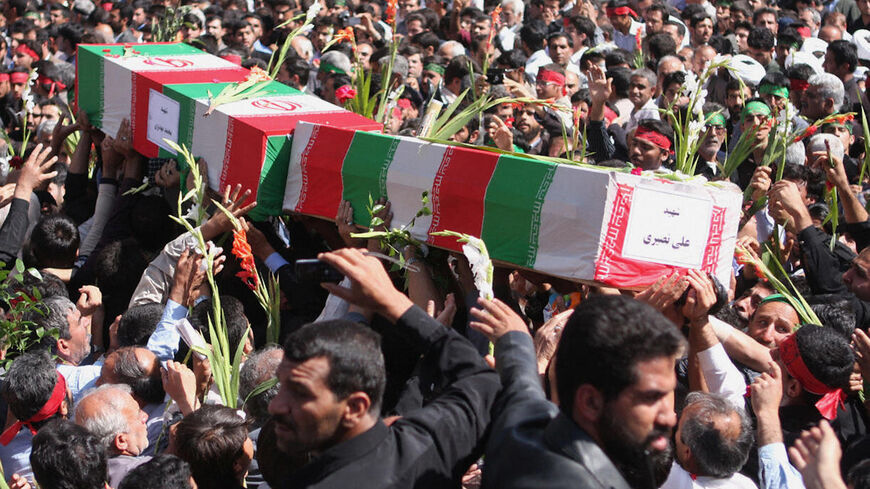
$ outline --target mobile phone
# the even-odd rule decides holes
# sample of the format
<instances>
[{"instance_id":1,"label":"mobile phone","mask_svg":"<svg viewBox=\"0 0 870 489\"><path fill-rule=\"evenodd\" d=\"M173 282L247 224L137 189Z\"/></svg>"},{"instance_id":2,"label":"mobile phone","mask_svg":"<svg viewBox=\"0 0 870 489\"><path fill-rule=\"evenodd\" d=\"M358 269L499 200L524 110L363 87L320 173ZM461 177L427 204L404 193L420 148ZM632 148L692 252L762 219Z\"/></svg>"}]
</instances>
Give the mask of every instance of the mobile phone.
<instances>
[{"instance_id":1,"label":"mobile phone","mask_svg":"<svg viewBox=\"0 0 870 489\"><path fill-rule=\"evenodd\" d=\"M321 283L325 282L334 283L339 283L344 279L344 275L328 263L315 259L300 259L295 262L295 271L298 281L305 283Z\"/></svg>"},{"instance_id":2,"label":"mobile phone","mask_svg":"<svg viewBox=\"0 0 870 489\"><path fill-rule=\"evenodd\" d=\"M349 17L346 21L346 25L349 26L353 26L361 24L361 17L357 17L353 16L355 17Z\"/></svg>"}]
</instances>

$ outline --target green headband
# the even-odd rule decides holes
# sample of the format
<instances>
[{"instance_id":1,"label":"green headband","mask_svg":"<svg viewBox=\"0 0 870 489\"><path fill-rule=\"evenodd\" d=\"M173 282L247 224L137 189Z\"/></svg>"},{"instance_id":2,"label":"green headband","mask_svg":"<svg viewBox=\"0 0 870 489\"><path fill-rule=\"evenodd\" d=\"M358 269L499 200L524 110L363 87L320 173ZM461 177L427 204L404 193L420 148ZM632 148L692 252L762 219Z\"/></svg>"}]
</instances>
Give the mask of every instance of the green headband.
<instances>
[{"instance_id":1,"label":"green headband","mask_svg":"<svg viewBox=\"0 0 870 489\"><path fill-rule=\"evenodd\" d=\"M826 129L830 127L845 127L849 132L851 134L853 133L853 129L851 125L849 124L841 123L836 121L832 121L824 124L821 127L823 131Z\"/></svg>"},{"instance_id":2,"label":"green headband","mask_svg":"<svg viewBox=\"0 0 870 489\"><path fill-rule=\"evenodd\" d=\"M762 84L758 90L760 94L769 94L785 98L789 98L789 89L786 87L770 84Z\"/></svg>"},{"instance_id":3,"label":"green headband","mask_svg":"<svg viewBox=\"0 0 870 489\"><path fill-rule=\"evenodd\" d=\"M773 302L779 302L787 304L797 313L799 320L799 324L795 328L811 322L811 320L806 318L806 314L797 307L798 303L795 299L790 298L783 294L779 293L775 293L766 297L760 301L756 309L756 310L765 304Z\"/></svg>"},{"instance_id":4,"label":"green headband","mask_svg":"<svg viewBox=\"0 0 870 489\"><path fill-rule=\"evenodd\" d=\"M745 120L747 115L762 115L766 117L771 117L771 109L765 103L758 101L751 101L746 104L743 109L741 113L741 120Z\"/></svg>"},{"instance_id":5,"label":"green headband","mask_svg":"<svg viewBox=\"0 0 870 489\"><path fill-rule=\"evenodd\" d=\"M429 63L425 65L423 69L426 70L436 73L442 76L444 75L445 71L445 67L442 66L435 63Z\"/></svg>"},{"instance_id":6,"label":"green headband","mask_svg":"<svg viewBox=\"0 0 870 489\"><path fill-rule=\"evenodd\" d=\"M348 74L343 70L327 62L321 62L319 67L319 71L325 72L329 72L343 74Z\"/></svg>"},{"instance_id":7,"label":"green headband","mask_svg":"<svg viewBox=\"0 0 870 489\"><path fill-rule=\"evenodd\" d=\"M706 120L707 125L711 126L726 127L726 120L724 115L720 112L716 112L709 115Z\"/></svg>"}]
</instances>

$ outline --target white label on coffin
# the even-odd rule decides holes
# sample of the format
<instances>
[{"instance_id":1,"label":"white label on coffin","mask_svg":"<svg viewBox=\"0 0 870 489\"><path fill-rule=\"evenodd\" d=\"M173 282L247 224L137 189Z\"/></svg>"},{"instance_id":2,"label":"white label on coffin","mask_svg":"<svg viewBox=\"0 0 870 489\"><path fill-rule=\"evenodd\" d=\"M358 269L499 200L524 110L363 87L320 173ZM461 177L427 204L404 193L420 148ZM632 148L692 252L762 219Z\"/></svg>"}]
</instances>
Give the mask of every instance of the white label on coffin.
<instances>
[{"instance_id":1,"label":"white label on coffin","mask_svg":"<svg viewBox=\"0 0 870 489\"><path fill-rule=\"evenodd\" d=\"M287 95L250 99L224 104L218 107L217 111L232 117L254 117L275 116L308 113L339 112L346 112L343 108L336 106L316 97L308 95Z\"/></svg>"},{"instance_id":2,"label":"white label on coffin","mask_svg":"<svg viewBox=\"0 0 870 489\"><path fill-rule=\"evenodd\" d=\"M701 268L708 237L713 204L710 200L699 197L668 192L659 187L651 188L638 185L633 192L622 255L627 258L689 268Z\"/></svg>"},{"instance_id":3,"label":"white label on coffin","mask_svg":"<svg viewBox=\"0 0 870 489\"><path fill-rule=\"evenodd\" d=\"M148 105L147 128L147 139L162 148L176 155L176 152L163 139L167 139L177 144L178 139L178 133L180 109L180 103L150 88Z\"/></svg>"},{"instance_id":4,"label":"white label on coffin","mask_svg":"<svg viewBox=\"0 0 870 489\"><path fill-rule=\"evenodd\" d=\"M210 70L219 69L238 69L238 66L224 59L203 53L203 54L170 55L164 56L122 56L117 58L107 57L106 60L137 72L170 71Z\"/></svg>"}]
</instances>

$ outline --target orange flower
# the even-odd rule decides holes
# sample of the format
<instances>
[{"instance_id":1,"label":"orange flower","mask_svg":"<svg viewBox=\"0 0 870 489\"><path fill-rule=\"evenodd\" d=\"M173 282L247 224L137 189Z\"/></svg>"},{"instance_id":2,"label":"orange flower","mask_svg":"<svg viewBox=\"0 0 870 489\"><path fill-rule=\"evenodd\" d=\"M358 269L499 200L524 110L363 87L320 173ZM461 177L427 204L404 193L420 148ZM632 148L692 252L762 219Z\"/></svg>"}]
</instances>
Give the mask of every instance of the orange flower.
<instances>
[{"instance_id":1,"label":"orange flower","mask_svg":"<svg viewBox=\"0 0 870 489\"><path fill-rule=\"evenodd\" d=\"M490 14L492 22L492 26L491 31L497 31L501 24L501 19L500 15L502 11L502 8L499 4Z\"/></svg>"},{"instance_id":2,"label":"orange flower","mask_svg":"<svg viewBox=\"0 0 870 489\"><path fill-rule=\"evenodd\" d=\"M636 41L636 49L639 51L643 50L642 49L642 42L640 30L638 30L635 35Z\"/></svg>"},{"instance_id":3,"label":"orange flower","mask_svg":"<svg viewBox=\"0 0 870 489\"><path fill-rule=\"evenodd\" d=\"M352 27L347 27L343 29L340 29L335 35L333 39L334 42L349 42L353 45L355 45L355 39L354 32Z\"/></svg>"},{"instance_id":4,"label":"orange flower","mask_svg":"<svg viewBox=\"0 0 870 489\"><path fill-rule=\"evenodd\" d=\"M395 21L398 0L388 0L386 11L386 23L390 25L394 25Z\"/></svg>"},{"instance_id":5,"label":"orange flower","mask_svg":"<svg viewBox=\"0 0 870 489\"><path fill-rule=\"evenodd\" d=\"M259 284L259 278L251 247L247 241L246 234L244 230L233 231L234 238L233 241L232 254L237 257L240 261L241 270L236 275L253 291L257 291Z\"/></svg>"},{"instance_id":6,"label":"orange flower","mask_svg":"<svg viewBox=\"0 0 870 489\"><path fill-rule=\"evenodd\" d=\"M840 124L844 124L849 121L852 121L855 117L855 113L849 113L845 114L839 114L831 116L830 119Z\"/></svg>"},{"instance_id":7,"label":"orange flower","mask_svg":"<svg viewBox=\"0 0 870 489\"><path fill-rule=\"evenodd\" d=\"M817 132L819 126L814 124L808 127L800 134L793 140L792 144L800 141L806 138L811 136Z\"/></svg>"}]
</instances>

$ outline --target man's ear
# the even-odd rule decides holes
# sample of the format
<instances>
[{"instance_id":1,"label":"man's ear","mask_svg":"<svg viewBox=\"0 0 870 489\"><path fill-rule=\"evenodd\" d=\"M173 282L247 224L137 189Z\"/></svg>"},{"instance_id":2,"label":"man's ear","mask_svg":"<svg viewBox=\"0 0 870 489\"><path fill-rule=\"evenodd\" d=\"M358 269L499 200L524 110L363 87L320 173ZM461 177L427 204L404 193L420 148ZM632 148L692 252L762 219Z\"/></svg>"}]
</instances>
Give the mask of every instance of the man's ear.
<instances>
[{"instance_id":1,"label":"man's ear","mask_svg":"<svg viewBox=\"0 0 870 489\"><path fill-rule=\"evenodd\" d=\"M123 432L115 435L113 442L113 445L116 451L120 453L124 452L129 446L128 434Z\"/></svg>"},{"instance_id":2,"label":"man's ear","mask_svg":"<svg viewBox=\"0 0 870 489\"><path fill-rule=\"evenodd\" d=\"M573 415L575 419L579 418L584 421L593 423L598 421L603 413L605 404L603 394L596 388L589 384L581 384L575 392L573 407Z\"/></svg>"},{"instance_id":3,"label":"man's ear","mask_svg":"<svg viewBox=\"0 0 870 489\"><path fill-rule=\"evenodd\" d=\"M789 375L784 381L785 384L784 395L790 399L796 399L800 397L803 392L803 389L799 381Z\"/></svg>"},{"instance_id":4,"label":"man's ear","mask_svg":"<svg viewBox=\"0 0 870 489\"><path fill-rule=\"evenodd\" d=\"M69 340L60 338L58 338L56 343L57 351L59 355L61 354L65 356L69 356L70 350Z\"/></svg>"},{"instance_id":5,"label":"man's ear","mask_svg":"<svg viewBox=\"0 0 870 489\"><path fill-rule=\"evenodd\" d=\"M342 425L346 428L352 428L358 425L368 413L372 403L370 397L365 392L357 391L349 395L345 401L345 407L342 418Z\"/></svg>"}]
</instances>

